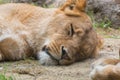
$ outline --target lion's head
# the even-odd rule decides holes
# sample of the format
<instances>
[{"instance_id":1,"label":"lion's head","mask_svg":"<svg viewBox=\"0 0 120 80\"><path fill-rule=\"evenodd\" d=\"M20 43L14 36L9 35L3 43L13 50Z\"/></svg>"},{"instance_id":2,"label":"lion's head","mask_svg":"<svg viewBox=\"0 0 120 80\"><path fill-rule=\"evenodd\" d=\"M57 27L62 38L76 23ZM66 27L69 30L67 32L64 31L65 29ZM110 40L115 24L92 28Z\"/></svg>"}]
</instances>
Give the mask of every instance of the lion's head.
<instances>
[{"instance_id":1,"label":"lion's head","mask_svg":"<svg viewBox=\"0 0 120 80\"><path fill-rule=\"evenodd\" d=\"M100 47L101 41L99 37L97 35L92 26L91 20L88 16L84 11L83 9L85 9L85 5L86 1L84 0L68 0L62 7L57 10L55 15L53 16L52 16L51 20L47 23L49 27L48 26L47 33L48 37L45 42L39 56L40 58L40 63L46 65L54 65L58 64L63 65L67 65L72 63L78 61L91 57L95 57L97 54ZM74 3L69 3L69 1L74 1ZM78 5L79 3L80 7Z\"/></svg>"}]
</instances>

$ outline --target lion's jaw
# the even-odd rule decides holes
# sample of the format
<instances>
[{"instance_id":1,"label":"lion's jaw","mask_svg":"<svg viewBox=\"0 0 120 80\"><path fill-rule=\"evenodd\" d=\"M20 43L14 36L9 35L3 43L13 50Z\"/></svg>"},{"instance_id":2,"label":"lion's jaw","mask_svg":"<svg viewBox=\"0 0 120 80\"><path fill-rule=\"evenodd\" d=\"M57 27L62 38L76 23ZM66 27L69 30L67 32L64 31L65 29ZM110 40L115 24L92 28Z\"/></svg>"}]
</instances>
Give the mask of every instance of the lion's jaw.
<instances>
[{"instance_id":1,"label":"lion's jaw","mask_svg":"<svg viewBox=\"0 0 120 80\"><path fill-rule=\"evenodd\" d=\"M38 56L39 56L40 61L39 59L40 64L45 65L57 65L59 63L57 61L52 59L50 56L51 55L48 55L45 51L41 51Z\"/></svg>"},{"instance_id":2,"label":"lion's jaw","mask_svg":"<svg viewBox=\"0 0 120 80\"><path fill-rule=\"evenodd\" d=\"M54 58L52 55L50 55L50 53L47 51L46 46L50 44L50 40L48 39L46 39L43 45L42 51L39 52L38 54L39 62L40 62L40 64L42 64L42 65L58 65L58 60ZM52 54L52 53L51 54Z\"/></svg>"}]
</instances>

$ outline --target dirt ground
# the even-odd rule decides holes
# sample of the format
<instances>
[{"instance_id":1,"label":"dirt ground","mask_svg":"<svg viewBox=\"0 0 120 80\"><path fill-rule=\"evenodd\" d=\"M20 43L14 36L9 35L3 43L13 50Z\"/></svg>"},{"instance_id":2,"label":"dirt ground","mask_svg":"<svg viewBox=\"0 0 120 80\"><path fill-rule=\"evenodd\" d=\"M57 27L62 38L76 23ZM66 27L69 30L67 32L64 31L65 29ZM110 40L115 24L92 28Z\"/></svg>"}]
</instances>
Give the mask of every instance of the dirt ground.
<instances>
[{"instance_id":1,"label":"dirt ground","mask_svg":"<svg viewBox=\"0 0 120 80\"><path fill-rule=\"evenodd\" d=\"M120 30L108 29L107 30L97 29L97 32L103 36L104 38L104 44L103 49L99 52L99 56L97 58L93 59L88 59L84 61L75 63L71 65L67 66L44 66L40 65L38 61L30 59L20 61L12 62L4 62L0 63L0 73L5 74L7 76L11 76L15 79L13 80L92 80L89 77L91 63L96 60L100 58L104 58L108 57L115 58L119 58L120 41Z\"/></svg>"}]
</instances>

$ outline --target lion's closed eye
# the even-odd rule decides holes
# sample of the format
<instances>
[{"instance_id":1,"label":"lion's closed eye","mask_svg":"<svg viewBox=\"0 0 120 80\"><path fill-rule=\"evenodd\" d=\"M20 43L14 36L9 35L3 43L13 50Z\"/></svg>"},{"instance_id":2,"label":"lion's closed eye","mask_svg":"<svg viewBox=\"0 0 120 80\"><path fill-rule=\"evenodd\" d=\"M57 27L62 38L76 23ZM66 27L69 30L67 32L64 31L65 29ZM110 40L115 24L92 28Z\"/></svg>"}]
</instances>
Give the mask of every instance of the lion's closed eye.
<instances>
[{"instance_id":1,"label":"lion's closed eye","mask_svg":"<svg viewBox=\"0 0 120 80\"><path fill-rule=\"evenodd\" d=\"M67 31L67 35L71 37L73 36L75 32L74 31L73 24L70 24Z\"/></svg>"},{"instance_id":2,"label":"lion's closed eye","mask_svg":"<svg viewBox=\"0 0 120 80\"><path fill-rule=\"evenodd\" d=\"M83 29L80 28L75 26L76 25L70 24L69 25L66 30L65 30L68 37L73 37L74 35L78 35L79 36L83 34L84 33Z\"/></svg>"}]
</instances>

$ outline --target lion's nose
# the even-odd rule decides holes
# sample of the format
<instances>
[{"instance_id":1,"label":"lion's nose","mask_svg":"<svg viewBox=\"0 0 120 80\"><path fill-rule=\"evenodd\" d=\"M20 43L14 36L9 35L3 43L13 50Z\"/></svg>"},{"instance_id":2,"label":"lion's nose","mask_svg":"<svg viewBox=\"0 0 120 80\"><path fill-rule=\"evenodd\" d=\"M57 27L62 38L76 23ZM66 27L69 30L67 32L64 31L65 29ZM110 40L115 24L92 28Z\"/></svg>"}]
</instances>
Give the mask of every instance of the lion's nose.
<instances>
[{"instance_id":1,"label":"lion's nose","mask_svg":"<svg viewBox=\"0 0 120 80\"><path fill-rule=\"evenodd\" d=\"M63 46L61 46L61 55L62 53L61 59L64 58L64 57L67 53L67 51L65 47Z\"/></svg>"},{"instance_id":2,"label":"lion's nose","mask_svg":"<svg viewBox=\"0 0 120 80\"><path fill-rule=\"evenodd\" d=\"M42 51L48 51L50 49L46 46L47 45L43 46Z\"/></svg>"},{"instance_id":3,"label":"lion's nose","mask_svg":"<svg viewBox=\"0 0 120 80\"><path fill-rule=\"evenodd\" d=\"M70 60L70 56L69 58L67 47L66 49L64 46L61 46L61 55L62 53L61 58L62 59Z\"/></svg>"},{"instance_id":4,"label":"lion's nose","mask_svg":"<svg viewBox=\"0 0 120 80\"><path fill-rule=\"evenodd\" d=\"M62 55L66 54L66 50L65 50L64 46L61 46L61 49Z\"/></svg>"}]
</instances>

